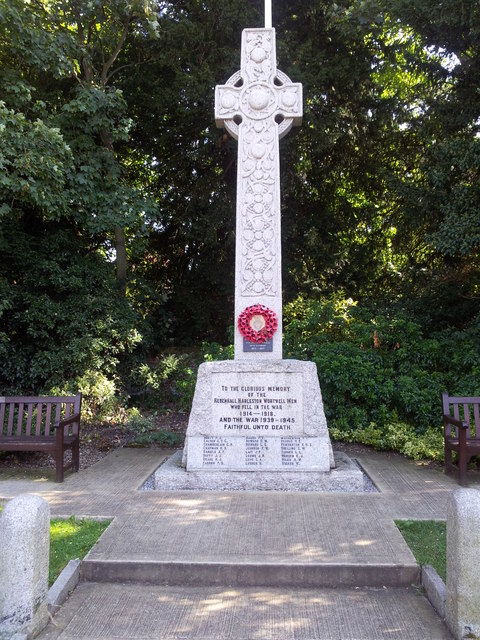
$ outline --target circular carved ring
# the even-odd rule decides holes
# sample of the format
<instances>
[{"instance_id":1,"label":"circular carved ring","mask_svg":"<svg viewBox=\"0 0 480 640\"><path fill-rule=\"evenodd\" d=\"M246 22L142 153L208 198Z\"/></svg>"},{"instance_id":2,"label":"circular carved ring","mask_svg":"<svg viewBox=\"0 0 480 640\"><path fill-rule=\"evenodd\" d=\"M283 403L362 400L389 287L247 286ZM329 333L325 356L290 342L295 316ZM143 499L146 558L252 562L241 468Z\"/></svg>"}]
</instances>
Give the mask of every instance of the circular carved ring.
<instances>
[{"instance_id":1,"label":"circular carved ring","mask_svg":"<svg viewBox=\"0 0 480 640\"><path fill-rule=\"evenodd\" d=\"M280 125L278 125L278 132L279 138L282 138L289 132L293 125L293 118L284 118ZM239 125L233 120L224 120L224 126L234 139L238 139L239 135ZM226 84L234 87L239 85L242 80L241 71L237 71L227 80ZM283 72L277 69L276 74L277 78L284 84L289 83L291 79Z\"/></svg>"}]
</instances>

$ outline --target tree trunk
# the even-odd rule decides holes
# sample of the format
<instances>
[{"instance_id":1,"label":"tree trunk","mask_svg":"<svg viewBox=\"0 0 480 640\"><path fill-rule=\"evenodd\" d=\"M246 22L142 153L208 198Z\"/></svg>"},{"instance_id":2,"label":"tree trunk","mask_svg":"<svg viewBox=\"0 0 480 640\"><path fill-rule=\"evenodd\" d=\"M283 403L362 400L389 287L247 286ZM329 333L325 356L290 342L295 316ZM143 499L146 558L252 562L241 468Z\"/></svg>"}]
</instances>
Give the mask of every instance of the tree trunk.
<instances>
[{"instance_id":1,"label":"tree trunk","mask_svg":"<svg viewBox=\"0 0 480 640\"><path fill-rule=\"evenodd\" d=\"M125 232L122 227L115 227L115 237L116 259L116 276L119 287L124 295L126 292L127 268L127 256L126 249Z\"/></svg>"}]
</instances>

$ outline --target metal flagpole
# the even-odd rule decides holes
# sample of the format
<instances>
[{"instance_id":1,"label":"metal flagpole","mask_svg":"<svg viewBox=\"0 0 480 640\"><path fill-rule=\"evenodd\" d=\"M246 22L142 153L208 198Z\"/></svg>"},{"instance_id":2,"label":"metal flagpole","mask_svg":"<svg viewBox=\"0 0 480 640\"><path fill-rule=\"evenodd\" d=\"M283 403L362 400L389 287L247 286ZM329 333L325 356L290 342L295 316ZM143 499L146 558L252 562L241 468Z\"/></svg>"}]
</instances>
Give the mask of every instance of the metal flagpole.
<instances>
[{"instance_id":1,"label":"metal flagpole","mask_svg":"<svg viewBox=\"0 0 480 640\"><path fill-rule=\"evenodd\" d=\"M265 0L265 28L272 28L272 4L271 0Z\"/></svg>"}]
</instances>

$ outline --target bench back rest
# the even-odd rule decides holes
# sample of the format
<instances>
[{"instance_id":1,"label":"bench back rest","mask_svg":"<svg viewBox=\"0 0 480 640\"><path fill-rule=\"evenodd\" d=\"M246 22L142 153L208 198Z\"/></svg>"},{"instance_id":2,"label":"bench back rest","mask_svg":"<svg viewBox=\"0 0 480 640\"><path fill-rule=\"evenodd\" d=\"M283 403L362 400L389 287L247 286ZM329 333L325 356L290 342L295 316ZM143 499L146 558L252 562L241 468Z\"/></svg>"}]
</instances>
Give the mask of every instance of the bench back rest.
<instances>
[{"instance_id":1,"label":"bench back rest","mask_svg":"<svg viewBox=\"0 0 480 640\"><path fill-rule=\"evenodd\" d=\"M480 441L480 397L461 397L449 396L445 393L442 393L442 398L443 414L452 416L458 420L465 422L468 426L467 433L467 438L474 438Z\"/></svg>"},{"instance_id":2,"label":"bench back rest","mask_svg":"<svg viewBox=\"0 0 480 640\"><path fill-rule=\"evenodd\" d=\"M80 413L81 407L81 393L76 396L46 397L0 397L0 436L21 436L25 437L36 436L54 436L54 423L60 420ZM69 426L65 426L65 435L69 434L67 430L72 429L74 433L78 433L79 423Z\"/></svg>"}]
</instances>

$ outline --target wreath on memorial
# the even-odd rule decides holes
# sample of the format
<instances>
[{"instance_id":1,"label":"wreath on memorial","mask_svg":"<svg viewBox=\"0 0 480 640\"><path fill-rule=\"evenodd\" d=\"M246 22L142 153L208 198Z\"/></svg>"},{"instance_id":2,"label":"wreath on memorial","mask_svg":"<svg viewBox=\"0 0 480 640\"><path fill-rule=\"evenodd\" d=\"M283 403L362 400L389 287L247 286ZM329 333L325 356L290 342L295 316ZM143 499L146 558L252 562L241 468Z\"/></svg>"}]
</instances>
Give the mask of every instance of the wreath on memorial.
<instances>
[{"instance_id":1,"label":"wreath on memorial","mask_svg":"<svg viewBox=\"0 0 480 640\"><path fill-rule=\"evenodd\" d=\"M278 326L278 322L277 317L274 311L263 305L259 304L255 304L246 308L238 317L238 328L242 336L249 342L260 344L264 343L271 339L276 331Z\"/></svg>"}]
</instances>

